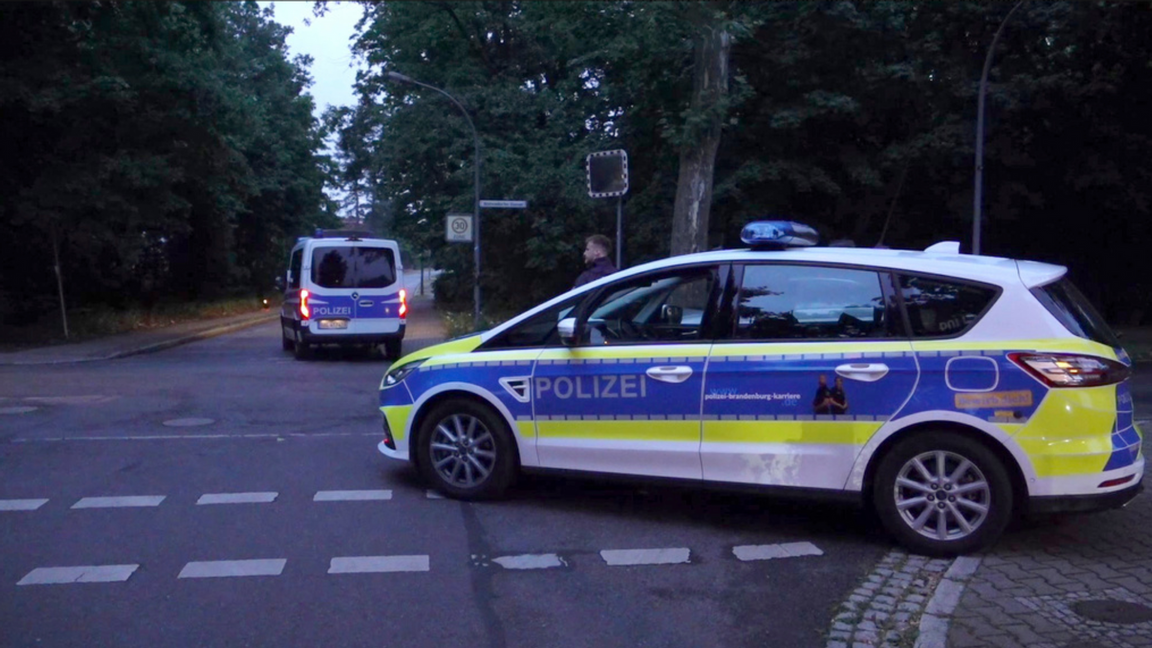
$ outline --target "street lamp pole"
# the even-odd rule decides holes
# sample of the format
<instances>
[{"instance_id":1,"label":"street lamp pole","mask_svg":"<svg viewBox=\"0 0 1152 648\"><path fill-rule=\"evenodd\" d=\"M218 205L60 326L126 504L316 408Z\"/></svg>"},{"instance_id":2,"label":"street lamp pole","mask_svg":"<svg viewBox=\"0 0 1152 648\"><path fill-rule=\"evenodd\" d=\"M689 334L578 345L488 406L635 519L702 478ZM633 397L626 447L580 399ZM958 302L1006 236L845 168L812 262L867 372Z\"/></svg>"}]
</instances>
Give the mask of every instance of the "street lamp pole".
<instances>
[{"instance_id":1,"label":"street lamp pole","mask_svg":"<svg viewBox=\"0 0 1152 648\"><path fill-rule=\"evenodd\" d=\"M384 74L386 79L415 85L435 91L446 97L456 105L464 115L469 126L474 140L474 197L473 230L474 284L473 294L474 300L474 327L478 329L480 325L481 297L480 278L481 267L480 250L481 221L480 214L480 142L473 122L468 112L458 100L443 89L418 81L396 72L389 71Z\"/></svg>"},{"instance_id":2,"label":"street lamp pole","mask_svg":"<svg viewBox=\"0 0 1152 648\"><path fill-rule=\"evenodd\" d=\"M973 208L973 254L979 255L981 251L981 227L983 183L982 177L983 173L984 117L985 109L985 98L987 81L996 45L1004 28L1012 14L1022 5L1024 0L1019 0L1008 13L999 26L989 47L984 64L978 94L978 110L976 136L975 159L974 197Z\"/></svg>"}]
</instances>

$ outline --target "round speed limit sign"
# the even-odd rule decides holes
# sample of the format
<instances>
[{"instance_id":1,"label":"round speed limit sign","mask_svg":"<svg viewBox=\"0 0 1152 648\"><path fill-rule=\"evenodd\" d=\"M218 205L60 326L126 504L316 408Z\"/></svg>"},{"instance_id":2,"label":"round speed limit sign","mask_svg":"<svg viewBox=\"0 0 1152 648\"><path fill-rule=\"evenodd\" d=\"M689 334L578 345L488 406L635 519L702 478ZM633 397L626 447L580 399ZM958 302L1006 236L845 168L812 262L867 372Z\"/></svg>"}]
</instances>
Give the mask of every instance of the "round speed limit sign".
<instances>
[{"instance_id":1,"label":"round speed limit sign","mask_svg":"<svg viewBox=\"0 0 1152 648\"><path fill-rule=\"evenodd\" d=\"M446 237L447 242L472 242L472 215L449 214L447 218Z\"/></svg>"}]
</instances>

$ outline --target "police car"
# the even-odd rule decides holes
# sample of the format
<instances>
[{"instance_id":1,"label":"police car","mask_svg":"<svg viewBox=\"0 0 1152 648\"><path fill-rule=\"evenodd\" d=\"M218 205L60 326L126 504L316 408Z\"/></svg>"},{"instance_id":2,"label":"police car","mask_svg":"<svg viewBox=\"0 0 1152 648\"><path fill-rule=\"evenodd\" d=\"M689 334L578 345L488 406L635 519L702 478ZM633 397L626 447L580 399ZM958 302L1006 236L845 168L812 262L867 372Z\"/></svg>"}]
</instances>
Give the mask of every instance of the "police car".
<instances>
[{"instance_id":1,"label":"police car","mask_svg":"<svg viewBox=\"0 0 1152 648\"><path fill-rule=\"evenodd\" d=\"M373 238L371 233L352 230L318 230L313 237L301 237L291 250L286 276L285 291L280 315L283 350L293 350L297 359L308 359L312 348L321 344L383 346L385 356L394 359L400 357L407 316L407 293L403 286L403 272L398 244L393 240Z\"/></svg>"},{"instance_id":2,"label":"police car","mask_svg":"<svg viewBox=\"0 0 1152 648\"><path fill-rule=\"evenodd\" d=\"M753 222L742 233L752 248L684 255L628 269L568 292L486 332L424 349L393 364L379 387L385 434L378 450L389 457L412 462L429 482L449 496L465 499L499 497L520 470L550 469L651 477L816 493L870 504L893 537L910 549L932 555L956 555L989 546L1016 514L1104 509L1124 505L1141 490L1144 462L1129 389L1130 360L1106 325L1067 278L1064 266L962 254L957 243L941 243L922 251L814 247L816 232L800 223Z\"/></svg>"}]
</instances>

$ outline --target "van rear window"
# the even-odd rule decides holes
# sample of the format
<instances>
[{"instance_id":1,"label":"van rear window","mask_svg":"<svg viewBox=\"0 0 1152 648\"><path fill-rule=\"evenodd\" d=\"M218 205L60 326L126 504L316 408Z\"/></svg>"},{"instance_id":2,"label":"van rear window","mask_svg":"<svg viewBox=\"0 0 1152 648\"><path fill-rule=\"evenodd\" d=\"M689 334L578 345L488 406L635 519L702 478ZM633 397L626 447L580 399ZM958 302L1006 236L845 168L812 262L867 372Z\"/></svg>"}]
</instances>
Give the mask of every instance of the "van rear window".
<instances>
[{"instance_id":1,"label":"van rear window","mask_svg":"<svg viewBox=\"0 0 1152 648\"><path fill-rule=\"evenodd\" d=\"M1053 283L1031 289L1032 293L1061 324L1076 336L1116 348L1121 346L1116 335L1088 300L1066 276Z\"/></svg>"},{"instance_id":2,"label":"van rear window","mask_svg":"<svg viewBox=\"0 0 1152 648\"><path fill-rule=\"evenodd\" d=\"M318 286L328 288L382 288L390 286L396 281L395 258L393 251L389 248L340 246L338 247L317 247L313 249L311 273L312 283Z\"/></svg>"}]
</instances>

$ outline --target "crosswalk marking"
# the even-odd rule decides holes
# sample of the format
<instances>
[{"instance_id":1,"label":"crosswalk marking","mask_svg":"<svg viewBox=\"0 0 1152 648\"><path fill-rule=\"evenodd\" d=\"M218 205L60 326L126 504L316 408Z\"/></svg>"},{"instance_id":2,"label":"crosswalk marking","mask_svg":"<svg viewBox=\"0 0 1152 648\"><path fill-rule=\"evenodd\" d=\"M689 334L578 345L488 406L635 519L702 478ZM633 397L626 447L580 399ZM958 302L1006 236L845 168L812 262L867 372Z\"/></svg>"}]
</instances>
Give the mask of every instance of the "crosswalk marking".
<instances>
[{"instance_id":1,"label":"crosswalk marking","mask_svg":"<svg viewBox=\"0 0 1152 648\"><path fill-rule=\"evenodd\" d=\"M46 499L12 499L10 500L0 500L0 511L32 511L38 509L50 500Z\"/></svg>"},{"instance_id":2,"label":"crosswalk marking","mask_svg":"<svg viewBox=\"0 0 1152 648\"><path fill-rule=\"evenodd\" d=\"M399 555L397 556L376 556L342 557L332 558L330 563L329 574L364 573L409 572L426 572L430 570L429 555Z\"/></svg>"},{"instance_id":3,"label":"crosswalk marking","mask_svg":"<svg viewBox=\"0 0 1152 648\"><path fill-rule=\"evenodd\" d=\"M142 507L154 507L159 505L165 498L165 496L123 496L119 497L89 497L83 498L74 504L71 508L76 509L99 508Z\"/></svg>"},{"instance_id":4,"label":"crosswalk marking","mask_svg":"<svg viewBox=\"0 0 1152 648\"><path fill-rule=\"evenodd\" d=\"M392 490L348 490L346 491L318 491L314 496L313 501L357 501L388 500L392 499Z\"/></svg>"},{"instance_id":5,"label":"crosswalk marking","mask_svg":"<svg viewBox=\"0 0 1152 648\"><path fill-rule=\"evenodd\" d=\"M225 493L205 494L201 496L196 505L227 504L254 503L271 503L278 497L278 492L245 492L243 493Z\"/></svg>"},{"instance_id":6,"label":"crosswalk marking","mask_svg":"<svg viewBox=\"0 0 1152 648\"><path fill-rule=\"evenodd\" d=\"M279 576L282 572L286 563L286 559L257 559L253 560L236 560L188 562L177 577L181 579L188 578L242 577L261 576Z\"/></svg>"},{"instance_id":7,"label":"crosswalk marking","mask_svg":"<svg viewBox=\"0 0 1152 648\"><path fill-rule=\"evenodd\" d=\"M127 565L105 565L61 567L43 567L34 569L18 582L18 586L31 585L108 582L124 582L139 568L138 564Z\"/></svg>"},{"instance_id":8,"label":"crosswalk marking","mask_svg":"<svg viewBox=\"0 0 1152 648\"><path fill-rule=\"evenodd\" d=\"M809 542L789 543L765 545L745 545L733 547L733 553L740 561L749 561L806 556L822 556L824 552Z\"/></svg>"},{"instance_id":9,"label":"crosswalk marking","mask_svg":"<svg viewBox=\"0 0 1152 648\"><path fill-rule=\"evenodd\" d=\"M604 561L611 566L642 565L673 564L689 563L690 549L686 548L667 548L664 549L601 550L600 554Z\"/></svg>"}]
</instances>

